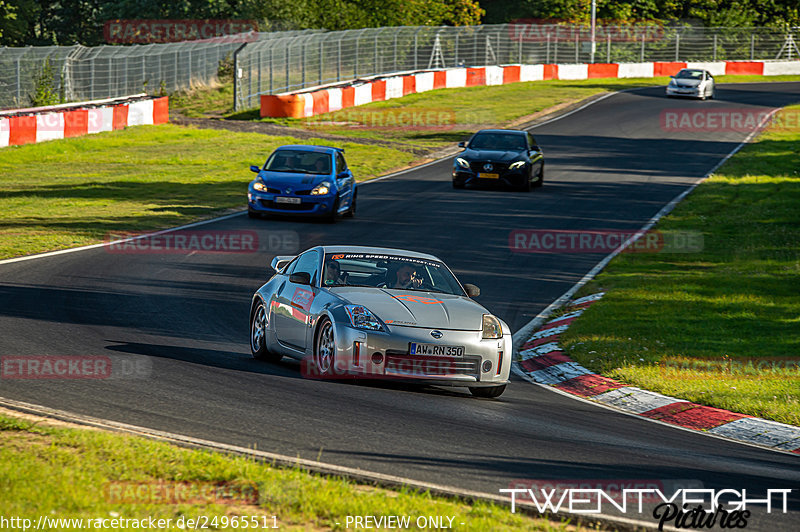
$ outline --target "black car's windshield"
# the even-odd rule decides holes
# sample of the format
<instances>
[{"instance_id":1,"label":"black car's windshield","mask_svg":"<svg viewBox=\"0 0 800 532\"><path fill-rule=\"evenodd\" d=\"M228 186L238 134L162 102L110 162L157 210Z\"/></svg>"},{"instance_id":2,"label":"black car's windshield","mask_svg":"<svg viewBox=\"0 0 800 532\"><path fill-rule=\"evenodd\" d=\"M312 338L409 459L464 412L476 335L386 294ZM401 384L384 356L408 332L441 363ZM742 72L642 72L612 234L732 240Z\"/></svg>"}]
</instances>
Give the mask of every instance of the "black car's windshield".
<instances>
[{"instance_id":1,"label":"black car's windshield","mask_svg":"<svg viewBox=\"0 0 800 532\"><path fill-rule=\"evenodd\" d=\"M325 262L322 283L323 287L356 286L423 291L436 292L461 296L465 295L458 281L442 262L405 256L363 253L334 253L325 255Z\"/></svg>"},{"instance_id":2,"label":"black car's windshield","mask_svg":"<svg viewBox=\"0 0 800 532\"><path fill-rule=\"evenodd\" d=\"M311 151L289 150L277 150L269 157L264 168L266 170L274 172L299 173L310 174L327 175L331 173L331 156L327 153Z\"/></svg>"},{"instance_id":3,"label":"black car's windshield","mask_svg":"<svg viewBox=\"0 0 800 532\"><path fill-rule=\"evenodd\" d=\"M697 70L683 69L677 73L675 77L682 79L702 79L703 74L703 70Z\"/></svg>"},{"instance_id":4,"label":"black car's windshield","mask_svg":"<svg viewBox=\"0 0 800 532\"><path fill-rule=\"evenodd\" d=\"M519 134L497 133L479 133L474 136L469 144L469 148L473 149L484 150L521 151L526 149L526 141L524 136Z\"/></svg>"}]
</instances>

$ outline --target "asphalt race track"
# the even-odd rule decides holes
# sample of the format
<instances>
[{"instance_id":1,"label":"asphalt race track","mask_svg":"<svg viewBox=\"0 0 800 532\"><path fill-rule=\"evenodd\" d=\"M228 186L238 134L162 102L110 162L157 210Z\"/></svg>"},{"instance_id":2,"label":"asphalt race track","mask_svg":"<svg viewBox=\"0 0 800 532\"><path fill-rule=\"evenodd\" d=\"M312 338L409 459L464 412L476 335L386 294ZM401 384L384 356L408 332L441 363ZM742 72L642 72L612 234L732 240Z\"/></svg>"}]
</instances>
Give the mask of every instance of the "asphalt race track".
<instances>
[{"instance_id":1,"label":"asphalt race track","mask_svg":"<svg viewBox=\"0 0 800 532\"><path fill-rule=\"evenodd\" d=\"M748 522L748 530L795 530L800 518L800 457L737 444L661 425L572 399L518 380L497 400L474 399L464 390L329 382L303 379L297 363L268 364L249 358L248 315L251 294L265 280L272 253L123 254L99 248L0 266L0 355L99 355L149 361L151 375L128 378L66 381L0 379L0 396L73 412L243 446L495 494L515 479L580 479L693 480L708 488L744 489L761 496L767 489L794 488L789 514L757 512ZM462 280L482 287L480 302L517 330L579 279L601 258L601 254L530 254L510 252L509 233L515 229L636 229L745 139L746 132L664 132L659 116L665 108L762 110L800 101L800 83L719 85L716 100L704 102L666 99L662 87L620 93L533 131L546 156L545 186L530 193L451 189L449 159L360 188L357 218L332 225L310 221L254 220L239 216L202 226L198 230L256 230L263 244L274 231L297 231L301 249L319 244L355 244L407 248L439 255ZM242 168L242 201L250 171ZM253 153L254 165L267 156Z\"/></svg>"}]
</instances>

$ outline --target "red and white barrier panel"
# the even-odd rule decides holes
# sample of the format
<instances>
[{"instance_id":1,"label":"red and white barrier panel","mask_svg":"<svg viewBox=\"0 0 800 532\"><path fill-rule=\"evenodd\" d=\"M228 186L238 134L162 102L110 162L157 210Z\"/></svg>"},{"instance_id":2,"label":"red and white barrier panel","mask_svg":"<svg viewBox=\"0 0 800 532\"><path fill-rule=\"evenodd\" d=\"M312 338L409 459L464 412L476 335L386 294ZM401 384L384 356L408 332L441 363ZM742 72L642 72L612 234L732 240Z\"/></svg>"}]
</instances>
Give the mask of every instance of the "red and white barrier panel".
<instances>
[{"instance_id":1,"label":"red and white barrier panel","mask_svg":"<svg viewBox=\"0 0 800 532\"><path fill-rule=\"evenodd\" d=\"M275 95L262 95L260 113L261 117L287 117L298 118L309 117L346 108L437 89L508 84L518 82L546 80L578 80L600 78L618 78L653 77L673 75L683 68L700 68L708 70L712 75L800 75L800 61L720 61L716 62L673 62L517 65L459 68L418 72L373 79L356 84L351 81L341 85L322 87L304 92L286 93Z\"/></svg>"},{"instance_id":2,"label":"red and white barrier panel","mask_svg":"<svg viewBox=\"0 0 800 532\"><path fill-rule=\"evenodd\" d=\"M88 102L43 108L13 110L0 113L0 147L26 144L73 137L105 131L116 130L131 126L159 124L165 123L169 121L168 97L153 98L146 97L133 100L129 98L94 102Z\"/></svg>"}]
</instances>

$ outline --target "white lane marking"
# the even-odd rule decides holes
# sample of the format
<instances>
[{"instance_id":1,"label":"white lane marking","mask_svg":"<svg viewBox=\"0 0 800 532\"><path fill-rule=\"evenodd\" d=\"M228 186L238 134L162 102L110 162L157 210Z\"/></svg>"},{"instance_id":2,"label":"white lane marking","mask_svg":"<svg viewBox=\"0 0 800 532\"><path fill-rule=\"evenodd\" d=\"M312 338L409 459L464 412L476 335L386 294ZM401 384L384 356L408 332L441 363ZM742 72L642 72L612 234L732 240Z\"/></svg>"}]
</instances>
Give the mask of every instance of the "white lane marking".
<instances>
[{"instance_id":1,"label":"white lane marking","mask_svg":"<svg viewBox=\"0 0 800 532\"><path fill-rule=\"evenodd\" d=\"M139 426L77 414L33 404L0 397L0 406L23 412L117 432L127 433L184 447L198 449L208 449L228 454L252 457L266 463L281 467L301 468L325 475L344 476L361 482L370 483L390 488L411 487L438 495L463 499L487 500L504 507L510 506L510 498L498 494L476 491L434 483L420 481L398 476L358 469L247 448ZM578 514L561 511L551 514L556 518L565 519L582 524L598 525L596 524L623 526L625 530L632 529L656 530L655 523L623 517L600 514ZM526 510L530 515L542 516L533 504L517 499L516 506L522 511ZM665 526L665 530L674 530Z\"/></svg>"}]
</instances>

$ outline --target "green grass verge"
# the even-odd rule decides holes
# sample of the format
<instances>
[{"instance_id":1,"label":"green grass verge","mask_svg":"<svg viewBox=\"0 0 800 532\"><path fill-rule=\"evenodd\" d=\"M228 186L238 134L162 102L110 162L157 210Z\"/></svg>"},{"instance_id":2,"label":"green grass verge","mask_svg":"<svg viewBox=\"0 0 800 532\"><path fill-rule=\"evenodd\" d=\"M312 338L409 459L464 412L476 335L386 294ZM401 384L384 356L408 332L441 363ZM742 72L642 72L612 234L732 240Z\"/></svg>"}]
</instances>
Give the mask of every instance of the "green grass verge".
<instances>
[{"instance_id":1,"label":"green grass verge","mask_svg":"<svg viewBox=\"0 0 800 532\"><path fill-rule=\"evenodd\" d=\"M605 289L607 295L593 306L562 335L563 344L573 358L590 369L630 384L687 400L800 426L800 269L800 130L797 119L800 105L784 110L793 127L772 128L733 157L711 178L701 185L655 228L667 234L683 231L702 232L705 248L699 253L676 254L656 253L630 253L615 258L600 276L581 291L582 296Z\"/></svg>"},{"instance_id":2,"label":"green grass verge","mask_svg":"<svg viewBox=\"0 0 800 532\"><path fill-rule=\"evenodd\" d=\"M252 516L267 519L270 527L274 515L281 530L343 530L348 515L452 516L458 530L534 530L549 531L574 529L563 524L510 512L508 508L481 502L472 504L405 489L394 491L357 484L342 478L320 476L297 469L277 468L245 458L185 449L142 438L90 430L39 425L14 417L0 415L0 516L30 518L35 524L41 514L53 518L138 518L171 519L173 531L178 518ZM212 485L224 484L233 504L208 503L182 498L166 504L150 497L145 491L132 491L138 486L155 486L161 483L166 486L184 486L184 492L202 492Z\"/></svg>"},{"instance_id":3,"label":"green grass verge","mask_svg":"<svg viewBox=\"0 0 800 532\"><path fill-rule=\"evenodd\" d=\"M98 242L111 232L152 230L185 224L231 208L245 209L247 184L254 177L248 166L262 163L273 149L285 143L328 143L322 139L300 140L289 137L273 137L259 134L188 128L166 124L158 126L141 126L113 132L2 149L0 160L0 259ZM410 163L414 157L408 153L388 148L354 143L343 143L348 161L358 179L370 178Z\"/></svg>"}]
</instances>

